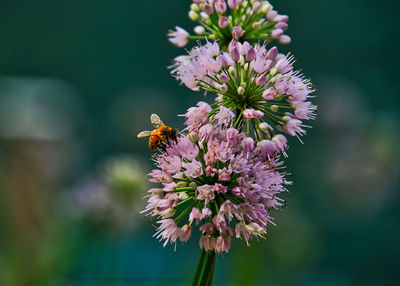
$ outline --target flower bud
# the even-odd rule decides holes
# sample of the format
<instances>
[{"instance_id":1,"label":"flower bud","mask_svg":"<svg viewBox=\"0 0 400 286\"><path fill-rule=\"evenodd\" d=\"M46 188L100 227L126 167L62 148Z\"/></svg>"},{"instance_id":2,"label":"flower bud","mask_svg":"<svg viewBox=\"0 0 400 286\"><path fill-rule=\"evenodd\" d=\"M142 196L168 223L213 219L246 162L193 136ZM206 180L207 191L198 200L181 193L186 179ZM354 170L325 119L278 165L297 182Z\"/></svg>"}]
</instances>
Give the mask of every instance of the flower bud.
<instances>
[{"instance_id":1,"label":"flower bud","mask_svg":"<svg viewBox=\"0 0 400 286\"><path fill-rule=\"evenodd\" d=\"M220 18L219 16L218 23L219 27L222 29L228 26L229 22L229 19L226 17L221 16Z\"/></svg>"},{"instance_id":2,"label":"flower bud","mask_svg":"<svg viewBox=\"0 0 400 286\"><path fill-rule=\"evenodd\" d=\"M267 14L272 8L271 4L266 1L263 1L262 7L261 9L262 13Z\"/></svg>"},{"instance_id":3,"label":"flower bud","mask_svg":"<svg viewBox=\"0 0 400 286\"><path fill-rule=\"evenodd\" d=\"M227 2L230 9L235 9L237 8L239 4L239 0L228 0Z\"/></svg>"},{"instance_id":4,"label":"flower bud","mask_svg":"<svg viewBox=\"0 0 400 286\"><path fill-rule=\"evenodd\" d=\"M239 86L238 90L237 88L237 93L240 95L244 95L245 91L245 89L241 86Z\"/></svg>"},{"instance_id":5,"label":"flower bud","mask_svg":"<svg viewBox=\"0 0 400 286\"><path fill-rule=\"evenodd\" d=\"M194 182L190 182L189 185L190 188L195 189L197 188L197 184Z\"/></svg>"},{"instance_id":6,"label":"flower bud","mask_svg":"<svg viewBox=\"0 0 400 286\"><path fill-rule=\"evenodd\" d=\"M198 27L197 25L194 29L194 32L199 35L203 35L205 32L205 30L203 26L198 25Z\"/></svg>"},{"instance_id":7,"label":"flower bud","mask_svg":"<svg viewBox=\"0 0 400 286\"><path fill-rule=\"evenodd\" d=\"M274 100L275 98L276 92L273 87L271 87L267 89L263 92L262 97L267 100Z\"/></svg>"},{"instance_id":8,"label":"flower bud","mask_svg":"<svg viewBox=\"0 0 400 286\"><path fill-rule=\"evenodd\" d=\"M155 196L160 196L164 195L164 190L159 188L153 188L148 191L148 192Z\"/></svg>"},{"instance_id":9,"label":"flower bud","mask_svg":"<svg viewBox=\"0 0 400 286\"><path fill-rule=\"evenodd\" d=\"M220 65L222 66L220 67L225 67L229 65L229 63L227 57L224 55L219 55L216 60L218 61L216 62Z\"/></svg>"},{"instance_id":10,"label":"flower bud","mask_svg":"<svg viewBox=\"0 0 400 286\"><path fill-rule=\"evenodd\" d=\"M242 140L241 145L244 151L246 152L250 152L254 150L254 145L255 145L254 141L251 137L247 137Z\"/></svg>"},{"instance_id":11,"label":"flower bud","mask_svg":"<svg viewBox=\"0 0 400 286\"><path fill-rule=\"evenodd\" d=\"M243 29L239 26L236 26L232 27L232 37L236 40L238 40L243 34Z\"/></svg>"},{"instance_id":12,"label":"flower bud","mask_svg":"<svg viewBox=\"0 0 400 286\"><path fill-rule=\"evenodd\" d=\"M262 4L260 2L256 2L254 3L252 8L255 13L258 13L261 9L262 8Z\"/></svg>"},{"instance_id":13,"label":"flower bud","mask_svg":"<svg viewBox=\"0 0 400 286\"><path fill-rule=\"evenodd\" d=\"M185 224L181 229L181 233L179 237L182 242L183 242L187 241L190 237L191 235L192 229L189 225Z\"/></svg>"},{"instance_id":14,"label":"flower bud","mask_svg":"<svg viewBox=\"0 0 400 286\"><path fill-rule=\"evenodd\" d=\"M256 232L262 234L260 233L265 233L264 229L256 223L251 223L246 225L246 229L247 229L252 232Z\"/></svg>"},{"instance_id":15,"label":"flower bud","mask_svg":"<svg viewBox=\"0 0 400 286\"><path fill-rule=\"evenodd\" d=\"M259 30L261 27L262 24L259 20L258 22L254 22L252 25L252 28L255 30Z\"/></svg>"},{"instance_id":16,"label":"flower bud","mask_svg":"<svg viewBox=\"0 0 400 286\"><path fill-rule=\"evenodd\" d=\"M213 8L210 4L206 3L203 7L203 11L208 15L212 15L214 13L214 9Z\"/></svg>"},{"instance_id":17,"label":"flower bud","mask_svg":"<svg viewBox=\"0 0 400 286\"><path fill-rule=\"evenodd\" d=\"M276 47L272 47L267 53L267 55L268 59L275 60L275 59L277 56L278 55L278 51Z\"/></svg>"},{"instance_id":18,"label":"flower bud","mask_svg":"<svg viewBox=\"0 0 400 286\"><path fill-rule=\"evenodd\" d=\"M188 135L189 140L194 143L197 143L199 141L199 137L197 133L192 132L191 131Z\"/></svg>"},{"instance_id":19,"label":"flower bud","mask_svg":"<svg viewBox=\"0 0 400 286\"><path fill-rule=\"evenodd\" d=\"M259 128L264 132L266 133L270 130L272 130L272 128L268 123L264 122L263 122L259 124Z\"/></svg>"},{"instance_id":20,"label":"flower bud","mask_svg":"<svg viewBox=\"0 0 400 286\"><path fill-rule=\"evenodd\" d=\"M162 212L161 211L161 215L163 219L171 217L176 213L176 210L173 208L168 208L168 209Z\"/></svg>"},{"instance_id":21,"label":"flower bud","mask_svg":"<svg viewBox=\"0 0 400 286\"><path fill-rule=\"evenodd\" d=\"M288 26L288 24L284 22L279 22L273 27L277 29L287 30Z\"/></svg>"},{"instance_id":22,"label":"flower bud","mask_svg":"<svg viewBox=\"0 0 400 286\"><path fill-rule=\"evenodd\" d=\"M261 119L264 115L264 113L263 112L259 110L255 110L254 115L255 119Z\"/></svg>"},{"instance_id":23,"label":"flower bud","mask_svg":"<svg viewBox=\"0 0 400 286\"><path fill-rule=\"evenodd\" d=\"M225 83L229 82L229 77L224 73L219 76L219 80L223 83Z\"/></svg>"},{"instance_id":24,"label":"flower bud","mask_svg":"<svg viewBox=\"0 0 400 286\"><path fill-rule=\"evenodd\" d=\"M187 186L187 183L183 181L181 181L176 184L176 188L182 188Z\"/></svg>"},{"instance_id":25,"label":"flower bud","mask_svg":"<svg viewBox=\"0 0 400 286\"><path fill-rule=\"evenodd\" d=\"M224 84L220 86L220 89L222 93L226 93L228 89L228 86L225 84Z\"/></svg>"},{"instance_id":26,"label":"flower bud","mask_svg":"<svg viewBox=\"0 0 400 286\"><path fill-rule=\"evenodd\" d=\"M240 55L239 51L237 47L233 48L230 52L230 55L232 59L232 60L237 61L241 60L240 59Z\"/></svg>"},{"instance_id":27,"label":"flower bud","mask_svg":"<svg viewBox=\"0 0 400 286\"><path fill-rule=\"evenodd\" d=\"M190 7L190 10L192 10L196 12L199 12L200 11L199 7L196 3L192 3Z\"/></svg>"},{"instance_id":28,"label":"flower bud","mask_svg":"<svg viewBox=\"0 0 400 286\"><path fill-rule=\"evenodd\" d=\"M228 70L231 75L234 76L236 71L235 68L234 69L231 65Z\"/></svg>"},{"instance_id":29,"label":"flower bud","mask_svg":"<svg viewBox=\"0 0 400 286\"><path fill-rule=\"evenodd\" d=\"M289 44L291 43L291 39L290 36L287 35L283 35L279 38L279 42L282 44Z\"/></svg>"},{"instance_id":30,"label":"flower bud","mask_svg":"<svg viewBox=\"0 0 400 286\"><path fill-rule=\"evenodd\" d=\"M256 57L256 52L254 48L252 47L250 47L247 51L246 56L246 60L250 62L251 61Z\"/></svg>"},{"instance_id":31,"label":"flower bud","mask_svg":"<svg viewBox=\"0 0 400 286\"><path fill-rule=\"evenodd\" d=\"M267 81L267 76L266 78L263 74L262 76L259 76L256 80L256 84L259 86L263 86L265 85Z\"/></svg>"},{"instance_id":32,"label":"flower bud","mask_svg":"<svg viewBox=\"0 0 400 286\"><path fill-rule=\"evenodd\" d=\"M278 22L286 22L284 23L288 22L289 18L287 15L277 15L274 20Z\"/></svg>"},{"instance_id":33,"label":"flower bud","mask_svg":"<svg viewBox=\"0 0 400 286\"><path fill-rule=\"evenodd\" d=\"M274 38L278 38L283 35L283 30L281 29L276 29L272 31L271 36Z\"/></svg>"},{"instance_id":34,"label":"flower bud","mask_svg":"<svg viewBox=\"0 0 400 286\"><path fill-rule=\"evenodd\" d=\"M216 0L214 4L215 8L218 13L222 14L226 12L227 8L225 0Z\"/></svg>"},{"instance_id":35,"label":"flower bud","mask_svg":"<svg viewBox=\"0 0 400 286\"><path fill-rule=\"evenodd\" d=\"M279 108L277 105L273 105L270 107L271 111L276 112L278 112Z\"/></svg>"},{"instance_id":36,"label":"flower bud","mask_svg":"<svg viewBox=\"0 0 400 286\"><path fill-rule=\"evenodd\" d=\"M277 15L278 15L277 11L273 10L270 10L267 14L267 16L266 14L268 20L270 21L274 20Z\"/></svg>"},{"instance_id":37,"label":"flower bud","mask_svg":"<svg viewBox=\"0 0 400 286\"><path fill-rule=\"evenodd\" d=\"M180 192L178 196L180 200L185 200L189 198L189 196L184 192Z\"/></svg>"},{"instance_id":38,"label":"flower bud","mask_svg":"<svg viewBox=\"0 0 400 286\"><path fill-rule=\"evenodd\" d=\"M199 18L199 14L192 10L190 10L188 14L189 18L193 21L197 21Z\"/></svg>"}]
</instances>

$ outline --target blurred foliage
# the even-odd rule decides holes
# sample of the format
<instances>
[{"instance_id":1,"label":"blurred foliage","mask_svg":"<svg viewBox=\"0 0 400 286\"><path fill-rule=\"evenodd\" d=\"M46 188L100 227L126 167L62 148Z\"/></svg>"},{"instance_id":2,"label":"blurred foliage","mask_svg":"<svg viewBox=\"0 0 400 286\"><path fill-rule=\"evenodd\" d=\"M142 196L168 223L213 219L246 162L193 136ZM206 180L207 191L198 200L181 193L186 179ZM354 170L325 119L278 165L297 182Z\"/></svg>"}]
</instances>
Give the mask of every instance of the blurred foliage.
<instances>
[{"instance_id":1,"label":"blurred foliage","mask_svg":"<svg viewBox=\"0 0 400 286\"><path fill-rule=\"evenodd\" d=\"M167 43L165 33L176 25L191 27L186 14L191 1L51 1L1 1L0 6L0 36L3 43L0 47L0 281L4 286L67 285L189 285L200 253L195 236L184 246L178 244L176 254L171 246L165 249L152 237L154 227L138 213L143 205L144 175L152 166L146 140L137 140L136 133L151 128L149 114L158 112L166 123L182 129L183 119L176 116L199 100L210 100L179 86L166 69L173 58L183 52ZM235 241L230 252L218 259L215 285L396 285L400 284L397 261L400 253L399 167L399 99L397 43L400 30L396 15L400 5L398 1L312 1L271 1L278 11L290 16L288 33L294 41L291 45L279 48L285 52L291 51L297 58L296 66L311 78L317 89L318 118L302 145L296 140L291 141L287 162L294 184L286 198L289 206L274 215L276 227L271 225L266 241L255 241L250 248L240 241ZM82 204L82 196L88 204Z\"/></svg>"}]
</instances>

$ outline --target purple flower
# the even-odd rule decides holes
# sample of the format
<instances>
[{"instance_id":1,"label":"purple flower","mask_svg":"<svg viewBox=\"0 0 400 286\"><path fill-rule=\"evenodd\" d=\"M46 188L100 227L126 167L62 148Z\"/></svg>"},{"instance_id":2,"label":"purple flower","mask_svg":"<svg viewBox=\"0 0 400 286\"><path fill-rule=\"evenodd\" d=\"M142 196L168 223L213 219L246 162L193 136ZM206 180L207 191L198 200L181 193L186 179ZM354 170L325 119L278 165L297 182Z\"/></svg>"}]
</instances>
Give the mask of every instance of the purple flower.
<instances>
[{"instance_id":1,"label":"purple flower","mask_svg":"<svg viewBox=\"0 0 400 286\"><path fill-rule=\"evenodd\" d=\"M305 135L304 131L293 132L293 128L282 128L285 123L287 114L300 121L314 119L316 107L310 100L313 90L309 81L298 72L293 70L293 57L285 57L279 54L276 46L269 49L264 45L251 46L248 42L240 43L232 40L228 47L229 52L225 52L215 48L210 52L211 43L197 47L190 51L188 57L178 59L173 72L186 86L194 90L202 90L217 94L217 101L226 116L228 107L233 111L237 111L241 114L235 127L246 126L244 120L252 121L251 125L255 127L254 136L269 140L273 137L276 130L290 134ZM193 116L188 118L189 130L198 130L197 124L191 124L195 121L201 124L209 114L210 110L209 105L201 117L199 108L192 108L188 113ZM266 132L257 128L261 122L266 122L272 129ZM248 77L242 77L247 71ZM252 88L255 82L258 88ZM218 114L217 119L221 120ZM231 120L228 116L226 120ZM302 122L300 124L305 127Z\"/></svg>"},{"instance_id":2,"label":"purple flower","mask_svg":"<svg viewBox=\"0 0 400 286\"><path fill-rule=\"evenodd\" d=\"M183 47L187 45L188 41L189 33L185 30L182 28L178 26L175 27L176 31L170 31L169 35L168 33L169 40L171 43L179 47Z\"/></svg>"},{"instance_id":3,"label":"purple flower","mask_svg":"<svg viewBox=\"0 0 400 286\"><path fill-rule=\"evenodd\" d=\"M243 34L243 29L239 26L236 26L232 27L232 37L236 40L238 40Z\"/></svg>"},{"instance_id":4,"label":"purple flower","mask_svg":"<svg viewBox=\"0 0 400 286\"><path fill-rule=\"evenodd\" d=\"M217 40L222 43L226 43L233 38L234 40L242 39L245 41L265 41L278 40L282 43L287 43L290 38L283 33L288 29L288 16L278 14L267 1L219 0L193 0L194 4L191 8L188 14L190 19L198 24L202 28L198 34L203 36L200 38L208 41L213 40ZM171 32L169 36L173 39L171 42L181 47L185 46L189 39L197 39L197 37L190 37L184 34L177 36Z\"/></svg>"},{"instance_id":5,"label":"purple flower","mask_svg":"<svg viewBox=\"0 0 400 286\"><path fill-rule=\"evenodd\" d=\"M196 107L190 108L186 114L187 130L193 130L188 133L181 133L176 143L168 146L164 152L156 155L155 159L159 168L152 171L149 175L152 182L161 183L162 188L150 190L150 194L145 211L152 216L161 218L159 227L155 236L164 242L164 246L169 242L174 243L178 240L187 241L193 232L192 225L202 223L200 230L202 234L199 243L201 248L218 252L226 252L230 249L231 238L236 231L236 236L243 239L247 242L252 238L262 236L265 232L270 216L270 211L282 205L278 195L286 190L284 186L288 183L277 169L278 162L275 156L287 146L283 136L275 135L272 140L264 140L257 143L245 134L231 127L235 121L235 116L229 109L222 106L212 111L208 107L205 103L199 103ZM193 143L188 137L199 139ZM208 115L203 116L201 109Z\"/></svg>"}]
</instances>

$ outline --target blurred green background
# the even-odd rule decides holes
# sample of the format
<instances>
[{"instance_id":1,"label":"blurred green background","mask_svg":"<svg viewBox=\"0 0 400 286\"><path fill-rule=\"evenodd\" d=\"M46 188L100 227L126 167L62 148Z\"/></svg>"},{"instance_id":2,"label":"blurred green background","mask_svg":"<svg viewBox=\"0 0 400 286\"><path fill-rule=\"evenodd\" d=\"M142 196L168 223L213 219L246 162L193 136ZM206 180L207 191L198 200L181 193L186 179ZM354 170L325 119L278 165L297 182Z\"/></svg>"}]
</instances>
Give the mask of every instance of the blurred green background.
<instances>
[{"instance_id":1,"label":"blurred green background","mask_svg":"<svg viewBox=\"0 0 400 286\"><path fill-rule=\"evenodd\" d=\"M166 41L167 30L177 25L191 30L194 25L187 18L189 0L151 1L125 0L103 1L29 1L0 1L0 215L0 286L63 285L189 285L200 253L195 236L184 246L179 244L175 254L172 246L165 248L152 237L154 227L138 213L144 206L143 197L148 186L142 178L152 168L146 141L135 138L139 131L150 128L149 115L155 111L170 125L183 128L183 118L176 117L199 100L212 101L179 85L169 74L166 68L182 51ZM301 68L317 88L318 117L303 144L291 139L287 162L294 184L286 196L288 206L274 216L277 227L270 226L266 241L254 241L250 248L240 241L235 241L229 253L218 258L215 285L399 285L400 226L399 189L399 75L398 38L400 31L397 17L400 2L371 0L301 1L271 1L279 12L290 16L288 33L293 39L292 45L280 47L283 52L291 51L297 58L296 68Z\"/></svg>"}]
</instances>

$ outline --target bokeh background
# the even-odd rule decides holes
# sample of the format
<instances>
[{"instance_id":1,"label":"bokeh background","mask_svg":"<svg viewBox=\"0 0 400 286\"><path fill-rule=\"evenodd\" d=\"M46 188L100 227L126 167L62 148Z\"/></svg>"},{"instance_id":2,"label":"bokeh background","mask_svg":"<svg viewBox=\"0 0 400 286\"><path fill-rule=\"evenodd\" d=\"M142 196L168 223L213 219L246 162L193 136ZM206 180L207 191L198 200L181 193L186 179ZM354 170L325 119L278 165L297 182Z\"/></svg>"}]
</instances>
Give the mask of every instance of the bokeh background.
<instances>
[{"instance_id":1,"label":"bokeh background","mask_svg":"<svg viewBox=\"0 0 400 286\"><path fill-rule=\"evenodd\" d=\"M195 238L184 246L178 245L176 254L171 246L165 248L152 237L154 227L138 213L143 207L147 185L143 175L152 168L146 141L135 138L139 131L150 128L149 115L155 111L170 125L182 128L184 119L176 116L200 100L210 100L179 85L170 75L166 68L174 57L184 52L166 41L166 32L177 24L190 30L194 25L186 18L190 0L149 1L127 0L0 1L0 286L67 285L81 286L114 285L189 285L200 254ZM277 227L271 226L266 241L254 241L251 248L236 240L230 252L218 258L215 285L400 285L399 141L400 137L398 36L400 32L397 16L400 2L371 0L303 1L270 1L280 13L290 15L289 31L294 43L279 48L285 52L291 51L297 58L296 66L311 78L317 89L318 118L302 145L296 140L291 141L287 163L294 183L286 197L288 203L283 212L274 214Z\"/></svg>"}]
</instances>

